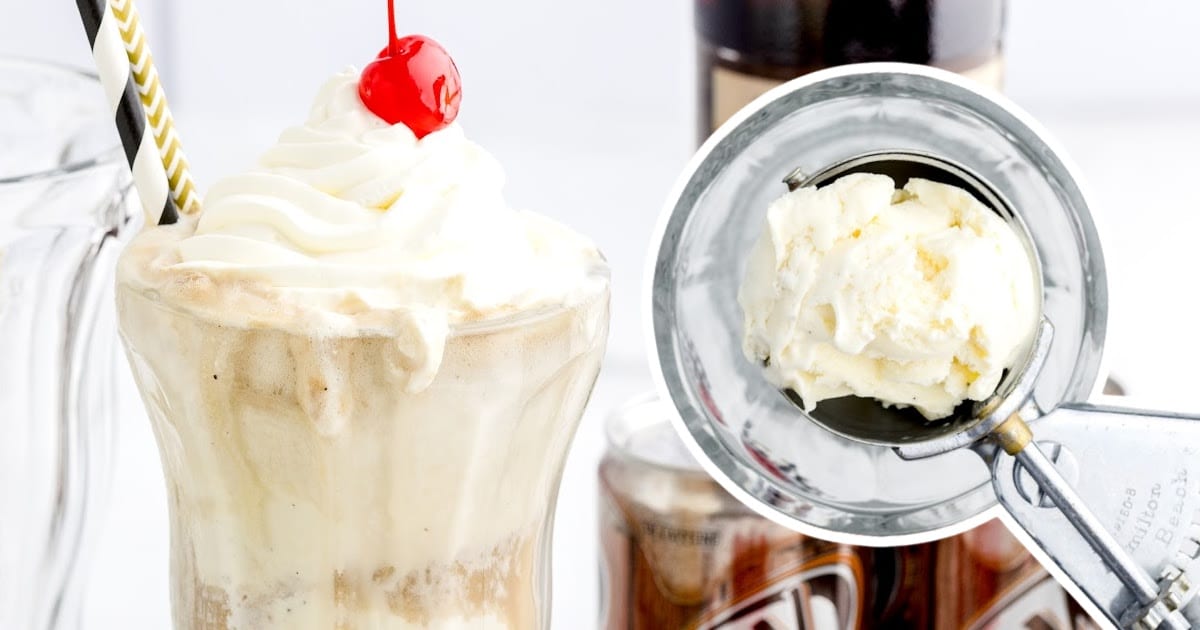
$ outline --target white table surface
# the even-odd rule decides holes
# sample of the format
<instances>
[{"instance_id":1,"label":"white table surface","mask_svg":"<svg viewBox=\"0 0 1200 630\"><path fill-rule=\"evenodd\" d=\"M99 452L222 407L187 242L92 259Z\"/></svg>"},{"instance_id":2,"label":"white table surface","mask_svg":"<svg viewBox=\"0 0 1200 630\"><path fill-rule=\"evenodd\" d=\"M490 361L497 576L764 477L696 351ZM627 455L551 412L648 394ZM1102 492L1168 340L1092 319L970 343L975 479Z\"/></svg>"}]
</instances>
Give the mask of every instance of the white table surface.
<instances>
[{"instance_id":1,"label":"white table surface","mask_svg":"<svg viewBox=\"0 0 1200 630\"><path fill-rule=\"evenodd\" d=\"M1063 142L1089 181L1102 225L1113 298L1108 350L1111 367L1133 395L1167 408L1195 411L1192 352L1198 351L1195 284L1200 234L1200 159L1194 152L1200 141L1200 115L1186 113L1131 117L1127 112L1042 114L1043 121ZM545 150L516 143L488 144L502 157L509 172L510 191L524 207L559 208L565 199L575 211L557 215L598 240L614 267L613 338L603 374L568 460L556 518L554 569L554 628L577 629L596 627L598 583L595 512L596 496L595 469L603 447L602 421L606 413L626 399L649 388L648 371L642 350L640 312L641 273L651 226L670 185L687 155L680 148L643 146L633 152L625 142L607 142L598 134L575 151ZM111 502L93 566L91 589L86 606L85 629L159 629L168 627L166 499L153 438L127 378L122 389L128 407L121 420ZM248 162L249 155L218 155L216 149L239 130L195 119L188 128L193 163Z\"/></svg>"}]
</instances>

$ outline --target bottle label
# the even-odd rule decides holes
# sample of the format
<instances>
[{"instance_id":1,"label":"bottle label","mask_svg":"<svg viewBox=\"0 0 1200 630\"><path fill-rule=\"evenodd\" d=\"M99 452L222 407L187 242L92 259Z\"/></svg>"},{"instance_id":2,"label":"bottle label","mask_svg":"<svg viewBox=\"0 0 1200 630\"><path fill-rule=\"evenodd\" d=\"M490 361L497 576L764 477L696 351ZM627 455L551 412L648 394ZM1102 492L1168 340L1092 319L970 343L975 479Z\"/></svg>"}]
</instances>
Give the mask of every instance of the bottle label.
<instances>
[{"instance_id":1,"label":"bottle label","mask_svg":"<svg viewBox=\"0 0 1200 630\"><path fill-rule=\"evenodd\" d=\"M712 88L711 129L716 129L741 108L759 96L782 83L778 80L746 74L715 64L712 68Z\"/></svg>"},{"instance_id":2,"label":"bottle label","mask_svg":"<svg viewBox=\"0 0 1200 630\"><path fill-rule=\"evenodd\" d=\"M711 72L711 129L715 130L740 109L769 90L782 84L780 80L745 74L718 64L713 64ZM968 68L947 68L961 75L998 90L1002 88L1004 71L1004 60L1001 55L997 55L981 63Z\"/></svg>"},{"instance_id":3,"label":"bottle label","mask_svg":"<svg viewBox=\"0 0 1200 630\"><path fill-rule=\"evenodd\" d=\"M694 630L852 630L859 627L863 613L864 583L862 567L858 558L851 553L836 552L815 557L781 574L760 588L707 613Z\"/></svg>"},{"instance_id":4,"label":"bottle label","mask_svg":"<svg viewBox=\"0 0 1200 630\"><path fill-rule=\"evenodd\" d=\"M980 609L973 619L964 624L965 630L987 630L1007 628L1022 628L1056 630L1066 630L1072 627L1066 592L1054 579L1039 569L1026 578L1012 584Z\"/></svg>"}]
</instances>

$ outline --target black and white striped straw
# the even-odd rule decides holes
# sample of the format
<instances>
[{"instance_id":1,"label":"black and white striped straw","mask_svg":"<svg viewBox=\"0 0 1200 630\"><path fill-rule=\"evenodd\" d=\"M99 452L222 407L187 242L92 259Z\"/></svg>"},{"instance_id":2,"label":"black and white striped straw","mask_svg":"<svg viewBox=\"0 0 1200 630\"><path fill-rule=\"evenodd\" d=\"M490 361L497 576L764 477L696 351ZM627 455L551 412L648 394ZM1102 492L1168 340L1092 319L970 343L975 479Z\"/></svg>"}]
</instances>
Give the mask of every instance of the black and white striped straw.
<instances>
[{"instance_id":1,"label":"black and white striped straw","mask_svg":"<svg viewBox=\"0 0 1200 630\"><path fill-rule=\"evenodd\" d=\"M175 223L181 213L191 213L199 210L199 200L184 157L138 17L131 0L114 0L111 6L108 0L75 0L93 52L99 76L114 116L116 127L142 203L147 226Z\"/></svg>"}]
</instances>

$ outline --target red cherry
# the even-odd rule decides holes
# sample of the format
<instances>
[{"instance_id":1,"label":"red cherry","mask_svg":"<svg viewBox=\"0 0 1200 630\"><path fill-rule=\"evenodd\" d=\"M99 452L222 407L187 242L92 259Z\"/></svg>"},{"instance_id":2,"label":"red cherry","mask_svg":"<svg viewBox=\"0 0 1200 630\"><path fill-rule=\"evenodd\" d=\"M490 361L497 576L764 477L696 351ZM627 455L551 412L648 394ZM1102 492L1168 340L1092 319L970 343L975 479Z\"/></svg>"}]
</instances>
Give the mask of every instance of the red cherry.
<instances>
[{"instance_id":1,"label":"red cherry","mask_svg":"<svg viewBox=\"0 0 1200 630\"><path fill-rule=\"evenodd\" d=\"M454 62L442 46L430 38L419 35L410 35L392 41L379 57L364 68L359 83L359 95L369 110L390 124L404 123L419 138L449 125L457 116L461 100L461 79Z\"/></svg>"}]
</instances>

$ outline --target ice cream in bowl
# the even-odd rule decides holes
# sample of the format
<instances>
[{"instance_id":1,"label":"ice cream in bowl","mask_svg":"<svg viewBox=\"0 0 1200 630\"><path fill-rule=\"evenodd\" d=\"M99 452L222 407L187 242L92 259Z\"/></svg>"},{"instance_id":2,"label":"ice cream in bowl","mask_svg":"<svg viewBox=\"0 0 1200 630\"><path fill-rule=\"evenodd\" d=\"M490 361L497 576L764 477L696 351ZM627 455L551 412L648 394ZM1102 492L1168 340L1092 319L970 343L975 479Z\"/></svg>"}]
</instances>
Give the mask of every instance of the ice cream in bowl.
<instances>
[{"instance_id":1,"label":"ice cream in bowl","mask_svg":"<svg viewBox=\"0 0 1200 630\"><path fill-rule=\"evenodd\" d=\"M920 442L969 425L983 406L992 405L1026 369L1041 322L1041 281L1038 262L1022 224L1000 199L990 194L991 207L975 195L987 187L953 166L926 156L889 153L856 157L803 181L790 177L788 192L769 204L762 233L748 255L737 299L744 315L743 350L747 359L761 364L764 376L814 419L850 437L885 444Z\"/></svg>"},{"instance_id":2,"label":"ice cream in bowl","mask_svg":"<svg viewBox=\"0 0 1200 630\"><path fill-rule=\"evenodd\" d=\"M961 188L914 178L898 189L887 175L853 174L821 187L804 187L788 193L768 209L768 228L752 254L740 295L746 317L745 345L748 357L764 361L769 379L796 392L809 411L822 400L847 395L874 398L889 406L912 407L929 420L945 419L963 400L985 401L1033 338L1037 320L1037 276L1020 241L1006 222Z\"/></svg>"}]
</instances>

